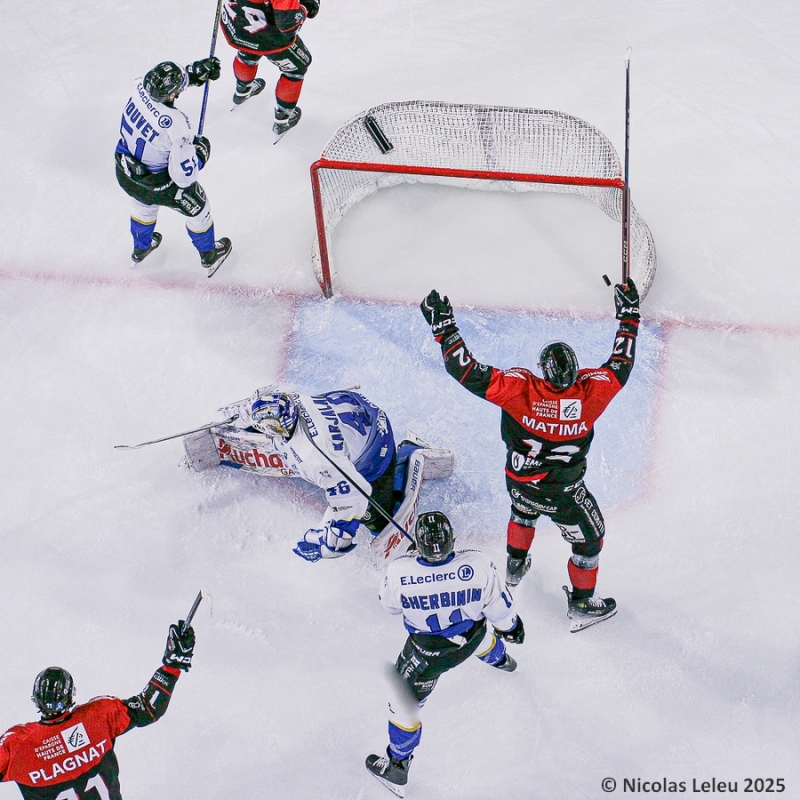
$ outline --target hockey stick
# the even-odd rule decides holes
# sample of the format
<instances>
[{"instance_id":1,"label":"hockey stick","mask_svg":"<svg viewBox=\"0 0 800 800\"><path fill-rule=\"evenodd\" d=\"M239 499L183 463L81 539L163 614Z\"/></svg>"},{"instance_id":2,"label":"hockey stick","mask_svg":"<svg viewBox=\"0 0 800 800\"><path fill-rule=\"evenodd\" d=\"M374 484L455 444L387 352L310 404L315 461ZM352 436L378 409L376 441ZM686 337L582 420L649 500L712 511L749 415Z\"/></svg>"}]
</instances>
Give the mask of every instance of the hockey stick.
<instances>
[{"instance_id":1,"label":"hockey stick","mask_svg":"<svg viewBox=\"0 0 800 800\"><path fill-rule=\"evenodd\" d=\"M209 58L213 57L215 52L217 37L220 22L221 10L223 0L218 0L217 5L213 32L212 35ZM201 109L198 125L198 136L201 136L203 132L209 89L210 81L205 81L204 91Z\"/></svg>"},{"instance_id":2,"label":"hockey stick","mask_svg":"<svg viewBox=\"0 0 800 800\"><path fill-rule=\"evenodd\" d=\"M195 614L204 595L202 589L198 594L186 618L181 627L180 633L182 637L190 625Z\"/></svg>"},{"instance_id":3,"label":"hockey stick","mask_svg":"<svg viewBox=\"0 0 800 800\"><path fill-rule=\"evenodd\" d=\"M228 424L237 419L239 415L236 414L225 420L220 421L207 424L188 431L133 445L120 444L113 447L116 449L136 449L153 444L181 437L215 427Z\"/></svg>"},{"instance_id":4,"label":"hockey stick","mask_svg":"<svg viewBox=\"0 0 800 800\"><path fill-rule=\"evenodd\" d=\"M622 193L622 282L626 287L630 274L630 194L629 179L629 140L630 118L630 61L632 49L628 47L625 57L626 79L625 120L625 140L623 188Z\"/></svg>"},{"instance_id":5,"label":"hockey stick","mask_svg":"<svg viewBox=\"0 0 800 800\"><path fill-rule=\"evenodd\" d=\"M352 484L374 509L399 531L413 543L415 543L413 539L404 528L398 524L390 514L378 503L374 500L335 462L318 446L311 435L304 417L302 413L298 415L298 422L302 430L306 437L312 445L340 474ZM300 408L305 411L301 404L297 403Z\"/></svg>"}]
</instances>

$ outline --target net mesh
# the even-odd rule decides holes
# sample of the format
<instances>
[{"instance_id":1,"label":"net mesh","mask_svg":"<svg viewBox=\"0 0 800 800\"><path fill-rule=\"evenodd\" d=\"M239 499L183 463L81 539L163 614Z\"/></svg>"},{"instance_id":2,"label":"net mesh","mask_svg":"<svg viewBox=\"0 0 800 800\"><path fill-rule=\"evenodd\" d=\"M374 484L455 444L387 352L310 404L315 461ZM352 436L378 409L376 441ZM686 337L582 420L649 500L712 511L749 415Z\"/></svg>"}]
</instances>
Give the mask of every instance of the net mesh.
<instances>
[{"instance_id":1,"label":"net mesh","mask_svg":"<svg viewBox=\"0 0 800 800\"><path fill-rule=\"evenodd\" d=\"M411 101L385 104L364 111L342 126L327 144L316 166L319 183L318 216L323 222L329 273L333 274L330 240L336 224L351 207L381 188L412 182L425 182L496 191L542 191L572 193L590 198L611 218L620 222L622 207L622 171L619 157L610 141L599 130L580 119L557 111L423 101ZM630 272L643 298L652 284L657 264L654 241L646 224L631 203ZM392 147L384 154L364 123L368 117L375 120ZM369 171L368 164L386 168L419 168L441 171L436 175ZM455 170L480 174L507 173L514 178L455 177L446 173ZM318 280L323 284L322 258L318 239L314 245L313 260ZM363 165L363 169L355 170L327 165L327 161ZM589 185L593 181L615 181L619 186ZM561 183L557 180L586 180L588 184Z\"/></svg>"}]
</instances>

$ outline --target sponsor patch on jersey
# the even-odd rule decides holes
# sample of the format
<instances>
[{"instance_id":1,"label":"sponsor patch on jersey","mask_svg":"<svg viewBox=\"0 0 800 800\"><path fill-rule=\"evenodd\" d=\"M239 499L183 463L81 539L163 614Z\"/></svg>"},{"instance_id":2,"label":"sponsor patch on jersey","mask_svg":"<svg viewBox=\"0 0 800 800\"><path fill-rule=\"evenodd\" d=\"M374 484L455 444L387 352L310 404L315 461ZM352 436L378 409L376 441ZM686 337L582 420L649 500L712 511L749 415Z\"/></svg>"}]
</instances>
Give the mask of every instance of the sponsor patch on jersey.
<instances>
[{"instance_id":1,"label":"sponsor patch on jersey","mask_svg":"<svg viewBox=\"0 0 800 800\"><path fill-rule=\"evenodd\" d=\"M158 123L159 127L166 129L172 126L172 118L166 115L162 114L159 118Z\"/></svg>"},{"instance_id":2,"label":"sponsor patch on jersey","mask_svg":"<svg viewBox=\"0 0 800 800\"><path fill-rule=\"evenodd\" d=\"M474 575L474 570L469 564L465 564L460 566L457 572L459 579L463 581L467 581L471 579Z\"/></svg>"},{"instance_id":3,"label":"sponsor patch on jersey","mask_svg":"<svg viewBox=\"0 0 800 800\"><path fill-rule=\"evenodd\" d=\"M606 372L600 370L588 372L580 376L578 380L592 380L604 382L611 382L610 378Z\"/></svg>"},{"instance_id":4,"label":"sponsor patch on jersey","mask_svg":"<svg viewBox=\"0 0 800 800\"><path fill-rule=\"evenodd\" d=\"M567 421L577 420L581 418L582 408L582 401L579 399L559 399L559 419Z\"/></svg>"},{"instance_id":5,"label":"sponsor patch on jersey","mask_svg":"<svg viewBox=\"0 0 800 800\"><path fill-rule=\"evenodd\" d=\"M542 400L538 401L532 401L531 410L534 415L541 418L545 418L554 419L558 418L558 401L554 400Z\"/></svg>"},{"instance_id":6,"label":"sponsor patch on jersey","mask_svg":"<svg viewBox=\"0 0 800 800\"><path fill-rule=\"evenodd\" d=\"M68 752L74 752L87 746L91 743L84 726L82 722L61 731L60 734L66 746Z\"/></svg>"}]
</instances>

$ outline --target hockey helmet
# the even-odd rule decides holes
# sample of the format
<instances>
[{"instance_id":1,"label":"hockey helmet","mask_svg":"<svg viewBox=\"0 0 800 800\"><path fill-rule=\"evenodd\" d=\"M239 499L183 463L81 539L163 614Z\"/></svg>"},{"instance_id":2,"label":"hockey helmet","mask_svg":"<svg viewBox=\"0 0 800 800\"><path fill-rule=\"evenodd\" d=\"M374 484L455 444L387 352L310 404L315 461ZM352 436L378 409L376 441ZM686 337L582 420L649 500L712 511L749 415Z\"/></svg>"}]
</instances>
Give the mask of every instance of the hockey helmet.
<instances>
[{"instance_id":1,"label":"hockey helmet","mask_svg":"<svg viewBox=\"0 0 800 800\"><path fill-rule=\"evenodd\" d=\"M556 341L544 346L539 357L539 365L545 380L558 390L562 391L573 385L576 381L579 367L577 358L573 349L564 342Z\"/></svg>"},{"instance_id":2,"label":"hockey helmet","mask_svg":"<svg viewBox=\"0 0 800 800\"><path fill-rule=\"evenodd\" d=\"M251 410L252 426L258 431L270 437L279 437L287 441L292 435L296 427L298 416L297 407L288 395L281 393L275 393L260 396L252 403Z\"/></svg>"},{"instance_id":3,"label":"hockey helmet","mask_svg":"<svg viewBox=\"0 0 800 800\"><path fill-rule=\"evenodd\" d=\"M48 667L40 672L35 680L31 699L40 711L43 719L50 719L60 716L70 709L74 704L75 689L73 679L68 671L59 667Z\"/></svg>"},{"instance_id":4,"label":"hockey helmet","mask_svg":"<svg viewBox=\"0 0 800 800\"><path fill-rule=\"evenodd\" d=\"M164 103L177 96L187 87L189 78L185 70L173 62L166 61L160 63L145 75L143 83L145 89L155 101Z\"/></svg>"},{"instance_id":5,"label":"hockey helmet","mask_svg":"<svg viewBox=\"0 0 800 800\"><path fill-rule=\"evenodd\" d=\"M442 512L435 511L421 514L416 521L415 532L417 547L421 557L425 561L436 564L447 560L454 548L454 535L452 526L448 519Z\"/></svg>"}]
</instances>

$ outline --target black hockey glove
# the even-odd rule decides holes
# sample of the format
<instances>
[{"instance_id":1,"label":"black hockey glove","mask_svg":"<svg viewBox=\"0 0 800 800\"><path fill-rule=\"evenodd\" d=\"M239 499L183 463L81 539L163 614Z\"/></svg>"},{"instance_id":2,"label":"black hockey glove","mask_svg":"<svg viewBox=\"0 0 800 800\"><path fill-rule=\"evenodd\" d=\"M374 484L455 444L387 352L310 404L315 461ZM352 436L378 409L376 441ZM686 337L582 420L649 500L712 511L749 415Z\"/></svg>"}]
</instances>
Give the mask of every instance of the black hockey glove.
<instances>
[{"instance_id":1,"label":"black hockey glove","mask_svg":"<svg viewBox=\"0 0 800 800\"><path fill-rule=\"evenodd\" d=\"M205 136L195 136L193 142L197 156L201 163L201 168L209 161L211 149L210 141Z\"/></svg>"},{"instance_id":2,"label":"black hockey glove","mask_svg":"<svg viewBox=\"0 0 800 800\"><path fill-rule=\"evenodd\" d=\"M300 0L300 3L306 11L307 17L309 19L313 18L318 14L320 5L318 0Z\"/></svg>"},{"instance_id":3,"label":"black hockey glove","mask_svg":"<svg viewBox=\"0 0 800 800\"><path fill-rule=\"evenodd\" d=\"M496 629L499 636L504 640L511 643L520 644L524 642L525 635L524 626L521 617L517 616L515 623L512 628L506 631L500 631Z\"/></svg>"},{"instance_id":4,"label":"black hockey glove","mask_svg":"<svg viewBox=\"0 0 800 800\"><path fill-rule=\"evenodd\" d=\"M430 326L433 334L435 338L440 339L448 329L453 329L457 330L451 304L447 296L441 298L437 290L432 290L422 302L420 308L426 321Z\"/></svg>"},{"instance_id":5,"label":"black hockey glove","mask_svg":"<svg viewBox=\"0 0 800 800\"><path fill-rule=\"evenodd\" d=\"M182 633L183 620L170 626L168 637L162 663L166 666L186 671L190 670L195 642L195 634L191 625Z\"/></svg>"},{"instance_id":6,"label":"black hockey glove","mask_svg":"<svg viewBox=\"0 0 800 800\"><path fill-rule=\"evenodd\" d=\"M220 60L216 57L208 57L194 62L185 68L189 78L189 85L198 86L209 81L217 80L220 76L221 72L221 65Z\"/></svg>"},{"instance_id":7,"label":"black hockey glove","mask_svg":"<svg viewBox=\"0 0 800 800\"><path fill-rule=\"evenodd\" d=\"M632 279L629 278L626 285L618 284L615 287L615 293L614 297L617 320L640 320L639 307L640 300L638 292Z\"/></svg>"}]
</instances>

